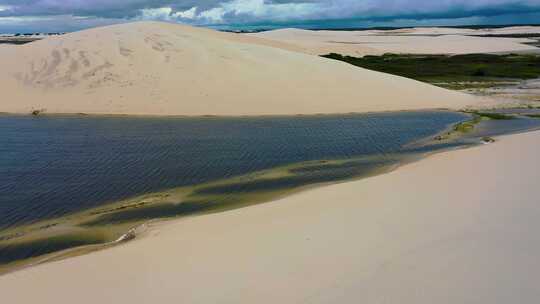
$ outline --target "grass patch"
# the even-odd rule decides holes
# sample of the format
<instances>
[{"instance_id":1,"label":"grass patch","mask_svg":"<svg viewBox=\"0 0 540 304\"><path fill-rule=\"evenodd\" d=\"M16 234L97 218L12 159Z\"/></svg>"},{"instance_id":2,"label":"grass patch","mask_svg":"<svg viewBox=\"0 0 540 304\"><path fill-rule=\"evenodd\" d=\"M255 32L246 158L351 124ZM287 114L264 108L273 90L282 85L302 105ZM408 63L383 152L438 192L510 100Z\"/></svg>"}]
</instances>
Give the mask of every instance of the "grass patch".
<instances>
[{"instance_id":1,"label":"grass patch","mask_svg":"<svg viewBox=\"0 0 540 304\"><path fill-rule=\"evenodd\" d=\"M353 65L373 70L405 77L453 89L460 88L485 87L498 82L507 82L510 78L519 80L532 79L540 77L540 56L529 54L520 55L516 54L501 55L487 54L473 54L449 56L445 55L415 55L385 54L381 56L375 56L353 57L332 53L321 57L347 62Z\"/></svg>"},{"instance_id":2,"label":"grass patch","mask_svg":"<svg viewBox=\"0 0 540 304\"><path fill-rule=\"evenodd\" d=\"M460 123L456 124L453 129L454 132L467 133L473 130L476 124L478 124L482 119L482 117L473 113L473 118L470 120Z\"/></svg>"},{"instance_id":3,"label":"grass patch","mask_svg":"<svg viewBox=\"0 0 540 304\"><path fill-rule=\"evenodd\" d=\"M475 112L470 112L481 117L490 119L495 120L510 120L515 118L515 117L511 115L498 113L483 112L473 111Z\"/></svg>"},{"instance_id":4,"label":"grass patch","mask_svg":"<svg viewBox=\"0 0 540 304\"><path fill-rule=\"evenodd\" d=\"M505 114L474 111L466 111L463 113L473 114L473 119L454 125L453 132L462 133L466 133L470 132L474 130L475 126L483 120L487 119L496 120L510 120L515 118L514 116ZM540 119L540 114L539 117Z\"/></svg>"},{"instance_id":5,"label":"grass patch","mask_svg":"<svg viewBox=\"0 0 540 304\"><path fill-rule=\"evenodd\" d=\"M465 133L469 132L473 130L476 123L472 121L468 121L466 122L460 123L454 126L454 131L457 132Z\"/></svg>"}]
</instances>

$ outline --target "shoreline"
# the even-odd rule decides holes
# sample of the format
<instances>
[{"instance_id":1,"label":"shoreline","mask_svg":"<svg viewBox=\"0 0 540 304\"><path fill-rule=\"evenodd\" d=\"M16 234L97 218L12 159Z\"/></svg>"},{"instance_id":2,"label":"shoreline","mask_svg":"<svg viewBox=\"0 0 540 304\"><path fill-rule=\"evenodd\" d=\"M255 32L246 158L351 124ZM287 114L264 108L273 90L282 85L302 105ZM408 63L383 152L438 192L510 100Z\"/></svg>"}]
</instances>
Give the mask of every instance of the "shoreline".
<instances>
[{"instance_id":1,"label":"shoreline","mask_svg":"<svg viewBox=\"0 0 540 304\"><path fill-rule=\"evenodd\" d=\"M59 227L70 229L81 226L92 229L79 235L79 240L85 240L92 231L99 231L107 227L85 225L99 219L101 215L110 215L121 214L123 210L132 211L141 208L152 208L168 204L160 200L167 201L169 196L174 197L180 197L185 196L189 193L197 193L198 189L212 188L212 185L233 185L237 182L244 180L263 180L269 176L288 174L288 170L296 168L307 168L321 164L328 166L352 163L359 161L366 162L367 169L353 177L341 178L337 177L333 180L317 182L274 191L250 194L245 198L238 196L239 203L227 204L222 207L206 209L187 215L158 217L131 222L125 224L112 222L107 230L113 239L104 243L83 245L58 251L40 256L17 261L10 264L2 271L2 275L55 260L69 258L90 252L106 249L123 241L123 237L130 234L134 230L149 223L165 221L173 221L192 216L202 216L271 202L288 196L326 186L368 178L393 171L408 163L417 161L422 159L431 153L439 153L461 147L447 147L429 152L405 152L385 156L385 163L372 168L370 159L377 159L382 156L357 157L333 160L329 159L309 161L271 168L225 179L196 185L179 187L155 192L146 193L101 205L64 216L41 220L33 223L11 227L2 232L3 239L9 242L13 239L18 244L27 240L31 240L40 235L58 236L54 231ZM437 143L433 140L439 135L452 132L455 124L451 123L439 132L432 134L409 143L405 147L422 147ZM134 237L140 236L137 232Z\"/></svg>"},{"instance_id":2,"label":"shoreline","mask_svg":"<svg viewBox=\"0 0 540 304\"><path fill-rule=\"evenodd\" d=\"M58 228L75 230L79 228L91 229L79 232L78 240L83 241L94 235L108 235L103 241L81 245L6 264L0 275L4 275L53 261L67 259L108 248L125 242L125 236L129 240L140 237L139 228L154 223L175 221L186 218L202 216L268 203L301 193L319 188L371 178L395 171L411 163L421 161L434 155L462 149L467 149L491 142L492 138L477 136L470 136L456 129L456 124L451 123L439 132L406 144L404 148L413 150L385 156L385 163L369 169L352 177L341 178L337 177L330 181L323 181L266 192L248 194L237 196L238 203L228 204L206 207L198 211L175 215L172 211L163 211L170 214L155 215L150 218L133 219L126 222L103 222L102 216L122 216L123 211L141 213L136 209L152 211L156 208L163 208L170 204L170 199L188 196L197 193L202 189L223 185L233 185L244 180L263 180L267 178L290 174L297 168L308 168L317 164L334 165L368 161L375 156L355 158L315 160L271 168L221 180L189 186L185 186L146 193L101 205L64 216L41 220L33 223L11 227L2 232L4 241L10 242L15 238L14 244L18 246L32 240L40 240L44 236L55 237L62 236L53 232ZM525 130L509 131L501 136L537 131L538 127ZM471 118L463 122L476 121L471 113L463 113ZM445 147L423 150L426 147L440 145ZM455 142L457 145L443 146ZM497 139L502 135L494 135ZM48 227L53 227L50 233Z\"/></svg>"},{"instance_id":3,"label":"shoreline","mask_svg":"<svg viewBox=\"0 0 540 304\"><path fill-rule=\"evenodd\" d=\"M163 225L189 219L195 217L207 216L270 203L302 193L325 187L363 180L392 172L408 164L419 161L433 154L460 149L466 149L470 146L448 148L440 151L425 152L418 155L403 155L398 162L380 167L370 172L351 178L311 184L295 188L283 190L269 198L251 201L239 206L227 206L213 210L208 210L187 215L148 219L130 226L126 229L118 228L114 230L126 231L115 239L101 244L91 244L65 249L33 258L17 261L0 272L0 277L42 265L86 255L124 245L129 242L137 241L144 237L150 232L148 227ZM48 219L29 224L28 227L39 226L51 222L61 222L63 218L70 219L77 218L84 223L84 218L96 211L110 208L114 209L132 205L126 201L143 201L145 197L159 196L180 191L185 187L181 187L143 194L116 202L109 203L58 218ZM248 176L257 175L280 170L287 167L300 165L298 164L260 171L232 178L233 179L242 179ZM9 230L17 230L22 227L13 227L7 229L9 235L14 233ZM212 184L232 180L228 179L207 183ZM42 229L38 228L30 228L30 232L22 234L32 233L33 229ZM346 162L354 159L345 159L340 161ZM195 185L194 188L201 187L201 185ZM22 228L28 228L24 224Z\"/></svg>"},{"instance_id":4,"label":"shoreline","mask_svg":"<svg viewBox=\"0 0 540 304\"><path fill-rule=\"evenodd\" d=\"M469 105L463 109L459 108L450 108L430 107L415 109L379 110L352 112L324 112L311 114L307 113L273 114L219 115L190 115L168 114L143 114L87 113L67 113L45 112L35 115L30 112L0 112L0 116L14 116L37 117L54 117L79 118L83 117L124 118L161 118L165 119L170 118L199 119L234 119L281 118L304 117L336 116L353 115L382 114L403 113L426 112L434 111L439 112L462 112L470 108L477 109L473 106L481 106L478 108L482 109L483 104ZM486 101L486 106L491 106L492 104Z\"/></svg>"},{"instance_id":5,"label":"shoreline","mask_svg":"<svg viewBox=\"0 0 540 304\"><path fill-rule=\"evenodd\" d=\"M232 210L227 212L210 214L201 217L190 217L177 221L160 222L151 225L147 232L140 238L137 241L125 243L124 245L111 248L108 250L99 251L80 257L45 264L0 276L1 286L6 287L5 293L8 300L16 294L17 286L23 287L29 276L34 276L34 280L39 280L45 285L35 286L45 294L45 302L53 299L48 297L47 294L53 293L55 289L47 282L59 280L69 286L68 299L84 286L89 286L90 282L97 284L92 286L101 286L99 282L94 282L93 276L84 275L85 271L96 271L94 268L97 267L99 272L107 273L115 278L107 280L110 283L114 282L114 286L111 286L112 289L105 288L104 295L115 297L122 295L122 297L127 297L132 303L144 302L145 297L138 299L137 296L142 296L136 292L126 294L126 286L134 286L132 284L141 288L144 286L154 292L149 292L155 296L160 298L167 304L167 297L174 300L175 296L170 293L172 290L168 286L170 286L170 282L162 280L168 277L169 279L180 280L191 287L197 286L197 282L205 282L201 280L204 276L197 276L193 272L200 267L207 268L213 275L218 277L230 273L225 270L230 268L227 265L233 264L243 268L242 263L223 263L226 260L236 257L242 259L241 256L244 256L234 248L243 248L249 252L251 252L259 247L243 246L242 242L234 241L239 233L240 239L248 237L248 239L258 236L262 233L271 239L265 239L275 245L268 244L263 246L260 240L255 242L264 247L274 248L269 254L284 257L280 252L284 253L282 250L286 249L295 251L299 250L302 252L309 249L304 247L309 247L308 243L301 245L287 242L285 244L275 247L278 244L284 241L274 238L281 234L278 231L268 230L260 231L259 225L267 225L275 221L282 222L281 217L275 218L273 216L279 215L292 220L283 222L283 224L287 223L287 227L293 226L303 231L309 231L305 228L312 227L317 230L324 229L317 234L313 234L311 240L330 238L342 245L336 247L330 246L322 251L311 251L312 257L309 260L323 259L320 261L322 267L317 267L317 274L320 271L326 272L324 276L320 274L313 278L313 284L303 282L299 290L297 289L298 295L295 296L291 289L286 288L285 286L279 285L279 288L276 281L271 278L279 278L286 273L281 272L286 269L286 265L295 265L294 267L305 267L308 266L295 259L292 261L283 260L282 258L279 259L285 265L275 264L272 262L275 268L267 270L267 275L264 275L260 279L267 283L257 284L256 291L250 297L251 298L256 295L266 294L266 291L278 289L286 292L279 296L264 298L263 302L274 300L281 297L287 302L298 302L291 299L298 299L299 296L303 297L312 292L309 292L315 285L323 288L324 293L314 297L314 300L319 300L325 296L331 297L325 293L330 292L330 294L342 291L331 284L324 278L328 276L332 277L335 272L324 266L328 258L345 254L347 262L334 265L341 269L345 265L353 266L354 264L349 264L356 259L350 260L353 257L348 255L343 247L355 246L340 242L335 235L321 232L327 229L337 230L341 224L335 223L337 226L327 226L327 225L317 224L315 226L304 226L296 221L301 222L307 218L317 221L312 224L325 220L324 219L332 214L342 214L342 216L359 208L360 213L353 212L360 216L363 213L385 210L390 206L382 205L377 205L377 202L365 201L364 203L368 205L366 211L362 206L354 208L355 204L343 202L345 204L345 210L341 210L341 208L328 209L324 204L322 206L320 201L323 199L318 197L328 198L328 196L348 197L350 199L361 194L360 198L366 195L375 198L381 195L395 197L395 195L376 192L370 189L368 192L362 192L370 188L369 185L381 185L386 183L386 180L395 180L397 178L398 181L400 176L409 176L417 168L428 168L435 165L438 168L439 164L444 163L450 167L445 167L454 172L459 170L453 167L458 167L458 159L461 159L460 162L470 163L476 160L487 158L492 159L493 158L498 159L501 157L506 158L500 151L512 150L515 151L516 142L520 142L522 138L535 139L540 135L538 131L501 137L498 137L500 139L494 144L478 146L470 149L436 153L435 155L429 155L418 162L409 163L399 167L399 169L361 181L351 181L319 188L299 193L274 201L270 204L263 204L252 207ZM228 299L232 301L236 297L242 298L245 294L239 294L237 288L241 286L249 276L244 276L239 273L231 277L232 283L220 287L216 286L210 289L215 291L208 294L202 294L194 292L192 294L177 294L176 297L180 299L197 299L202 302L211 302L211 299L219 294L221 289L223 291L228 290ZM209 243L207 238L216 233L219 235L225 233L228 237L223 236L223 240L228 240L227 243L232 242L240 247L231 246L221 248L225 252L233 251L241 257L234 255L227 257L220 258L221 252L206 251L199 247L212 248L212 242ZM152 272L157 278L157 281L165 283L162 287L160 284L146 283L143 281L133 278L129 280L127 278L138 272L152 269ZM237 224L244 226L249 225L258 232L253 232L222 227L224 231L212 229L211 227L220 227L221 223L230 221L232 217ZM476 188L472 185L465 186L464 181L456 180L455 183L465 188L458 192L456 189L449 189L454 195L460 196ZM260 260L256 254L249 259L243 260L253 267L254 265L262 263L263 266L271 262L264 259L264 256L260 256L264 261L257 261ZM351 272L343 272L344 277L338 280L346 285L355 282L347 279L360 278L364 276L353 275L351 278ZM485 179L494 178L494 176L489 176L490 169L487 172L482 171L482 166L477 173L484 178L481 180L476 179L477 183L481 181L486 183ZM172 256L168 253L170 250L180 250L181 253L175 263L170 259ZM430 198L434 190L426 185L423 186L425 192L419 192L418 195L422 196L428 192ZM453 180L455 174L447 177L438 176L430 176L429 179ZM184 263L182 261L193 259L193 265L181 271L178 267L185 267L191 264ZM349 296L355 293L352 289L341 295L351 299L356 297ZM211 267L199 262L195 262L201 258L194 258L202 255L202 260L205 260L211 264ZM362 232L363 230L355 230L366 238L370 239L370 233ZM366 225L361 221L357 223L347 222L347 225L356 225L360 227ZM84 299L88 302L99 300L100 295L91 296L92 299ZM208 282L211 286L219 281L219 278L212 279ZM136 269L129 266L131 263L137 263L142 265ZM534 141L528 140L526 142L528 145L539 146ZM433 278L438 284L448 284L443 280ZM427 221L438 228L438 223L434 220ZM73 280L67 284L66 279L77 277L79 280ZM195 282L182 280L182 277L194 279ZM421 205L427 208L428 201L422 201ZM325 241L319 244L327 247L329 244ZM169 270L162 267L167 263L168 267L174 268ZM527 150L527 155L532 155L534 151ZM472 160L465 158L472 155L476 156ZM307 206L311 206L308 210L303 207L306 203L309 203ZM376 260L379 260L375 255L367 254ZM192 246L195 248L186 247L186 245L194 242ZM383 289L377 289L380 291L384 290L385 284L378 287ZM314 210L326 210L320 213L318 211L316 216ZM297 235L299 233L290 230L290 234ZM429 235L430 231L425 231L421 235ZM427 173L424 169L422 178L425 178ZM182 242L176 243L181 240L189 243L182 245ZM46 277L55 278L54 280L45 280ZM130 257L124 255L128 253L135 256ZM513 164L505 164L509 169ZM465 265L470 265L465 257ZM312 271L305 269L305 273L311 273ZM317 203L313 202L310 203L307 200L315 200ZM473 195L473 197L481 198L482 196ZM66 288L67 286L59 284L62 288ZM371 263L364 260L360 263ZM393 185L401 189L402 186ZM409 190L402 189L409 194ZM452 204L444 208L451 208ZM356 252L359 248L352 248ZM168 257L164 261L162 256ZM288 236L283 236L285 239L289 239ZM83 265L92 265L90 268ZM153 267L147 268L149 265L154 265ZM304 272L297 273L302 276ZM450 229L451 227L447 227L443 230ZM401 180L402 183L407 181L402 179ZM436 186L436 189L444 189ZM285 209L292 212L284 212ZM191 224L196 226L189 228ZM420 260L414 260L417 264ZM462 292L462 296L468 296ZM507 185L502 184L500 186L503 187ZM454 223L455 226L461 222ZM203 237L202 240L196 236ZM209 228L206 225L212 224ZM119 279L126 275L126 278ZM382 225L379 229L384 229ZM297 280L293 278L287 280ZM490 193L484 193L485 196ZM375 241L379 243L384 241ZM453 247L457 249L462 247ZM140 250L143 250L143 253L140 253ZM498 286L504 289L504 286ZM393 202L392 205L397 207ZM399 272L400 275L405 273ZM414 216L410 214L406 216ZM141 261L140 258L145 257ZM31 295L23 295L31 297ZM496 192L501 190L494 190ZM389 220L385 219L387 223ZM202 290L209 290L204 288ZM313 204L317 206L311 206ZM422 224L418 222L416 224Z\"/></svg>"},{"instance_id":6,"label":"shoreline","mask_svg":"<svg viewBox=\"0 0 540 304\"><path fill-rule=\"evenodd\" d=\"M143 217L125 222L113 220L117 214L121 218L124 211L141 213L137 209L150 211L168 206L170 199L188 196L198 193L201 189L231 185L246 180L264 180L269 177L292 174L296 168L301 169L320 164L327 166L352 164L358 161L369 161L365 165L370 166L369 159L377 156L355 158L314 160L266 169L226 179L188 186L184 186L141 194L62 216L11 227L2 232L2 240L17 246L29 246L33 240L38 242L45 236L55 238L64 235L73 238L76 234L65 233L71 231L80 235L75 238L82 242L99 235L104 239L95 243L84 244L12 262L1 268L0 275L4 275L54 261L67 259L113 247L141 236L139 228L155 223L175 221L186 218L202 216L268 203L301 193L338 184L353 182L390 173L410 164L429 158L433 155L471 148L493 142L491 136L467 136L467 132L457 131L456 126L473 121L475 125L481 122L476 120L471 113L461 112L471 118L460 123L451 123L441 131L413 141L402 147L410 151L385 156L385 164L380 164L352 177L336 177L332 180L315 182L267 192L244 194L229 194L237 197L238 203L204 207L200 210L176 215L171 211L148 218ZM496 138L516 134L534 132L538 127L525 130L513 130L492 136ZM112 216L110 224L102 221L102 216ZM443 145L444 147L423 150L424 147ZM63 234L54 233L57 228L64 230ZM75 232L83 227L85 231Z\"/></svg>"}]
</instances>

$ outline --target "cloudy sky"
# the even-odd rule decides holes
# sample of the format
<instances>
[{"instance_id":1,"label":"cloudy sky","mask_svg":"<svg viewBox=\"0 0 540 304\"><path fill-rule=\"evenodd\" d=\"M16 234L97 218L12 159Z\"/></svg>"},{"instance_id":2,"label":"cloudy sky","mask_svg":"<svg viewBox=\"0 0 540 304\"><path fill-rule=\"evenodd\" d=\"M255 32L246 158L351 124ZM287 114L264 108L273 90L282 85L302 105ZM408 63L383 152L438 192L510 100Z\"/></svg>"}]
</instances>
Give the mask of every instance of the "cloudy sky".
<instances>
[{"instance_id":1,"label":"cloudy sky","mask_svg":"<svg viewBox=\"0 0 540 304\"><path fill-rule=\"evenodd\" d=\"M277 27L293 26L304 27L361 27L384 26L435 25L540 23L540 0L0 0L0 32L43 31L69 31L101 25L138 20L158 20L224 28Z\"/></svg>"}]
</instances>

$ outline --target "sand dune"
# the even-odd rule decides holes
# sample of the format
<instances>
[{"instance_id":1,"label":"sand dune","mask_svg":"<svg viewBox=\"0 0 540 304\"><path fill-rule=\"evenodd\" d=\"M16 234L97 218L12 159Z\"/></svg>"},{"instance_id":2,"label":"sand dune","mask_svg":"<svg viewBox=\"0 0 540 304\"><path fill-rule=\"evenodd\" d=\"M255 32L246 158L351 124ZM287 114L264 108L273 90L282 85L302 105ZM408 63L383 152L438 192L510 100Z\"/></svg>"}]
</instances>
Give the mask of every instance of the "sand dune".
<instances>
[{"instance_id":1,"label":"sand dune","mask_svg":"<svg viewBox=\"0 0 540 304\"><path fill-rule=\"evenodd\" d=\"M391 30L367 30L361 32L369 34L406 35L493 35L516 34L536 34L540 33L540 26L507 26L509 27L495 28L480 28L476 29L464 28L440 27L422 27L406 28Z\"/></svg>"},{"instance_id":2,"label":"sand dune","mask_svg":"<svg viewBox=\"0 0 540 304\"><path fill-rule=\"evenodd\" d=\"M50 113L81 113L175 115L240 115L336 113L429 108L459 108L478 101L475 97L434 87L411 80L357 68L346 64L300 53L300 48L289 43L168 23L143 22L98 28L46 39L25 45L0 48L0 80L2 84L2 99L0 112L28 113L33 109L45 109Z\"/></svg>"},{"instance_id":3,"label":"sand dune","mask_svg":"<svg viewBox=\"0 0 540 304\"><path fill-rule=\"evenodd\" d=\"M0 294L7 303L274 303L486 303L536 303L540 297L539 231L540 227L540 209L536 191L540 177L537 164L540 151L540 132L510 136L499 142L471 149L440 154L379 177L317 189L270 203L223 213L196 217L152 226L144 237L125 245L79 257L43 265L0 277Z\"/></svg>"},{"instance_id":4,"label":"sand dune","mask_svg":"<svg viewBox=\"0 0 540 304\"><path fill-rule=\"evenodd\" d=\"M385 31L381 30L351 31L315 31L295 29L283 29L272 31L248 34L252 37L257 37L298 46L304 52L310 54L327 54L332 52L354 56L375 55L386 53L437 54L497 53L501 52L532 51L540 51L535 46L522 44L528 42L535 42L535 40L520 38L481 37L477 35L532 33L540 33L540 27L512 27L499 29L482 29L478 30L449 28L416 28L392 30Z\"/></svg>"}]
</instances>

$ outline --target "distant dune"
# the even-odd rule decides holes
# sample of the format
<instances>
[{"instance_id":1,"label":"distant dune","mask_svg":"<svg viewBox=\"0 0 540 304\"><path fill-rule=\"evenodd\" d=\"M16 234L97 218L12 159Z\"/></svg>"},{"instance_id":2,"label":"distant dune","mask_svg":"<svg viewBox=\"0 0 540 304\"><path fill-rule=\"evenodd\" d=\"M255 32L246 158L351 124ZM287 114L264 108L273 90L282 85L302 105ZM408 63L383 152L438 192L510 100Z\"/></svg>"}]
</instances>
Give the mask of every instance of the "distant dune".
<instances>
[{"instance_id":1,"label":"distant dune","mask_svg":"<svg viewBox=\"0 0 540 304\"><path fill-rule=\"evenodd\" d=\"M307 54L327 54L331 52L354 56L375 55L386 53L433 54L455 54L539 51L540 49L531 45L527 45L522 43L533 43L537 41L525 38L493 37L481 37L487 35L493 35L540 34L540 27L511 27L495 29L428 28L411 28L392 30L337 31L317 31L294 29L285 29L249 34L248 36L268 39L273 41L294 45Z\"/></svg>"},{"instance_id":2,"label":"distant dune","mask_svg":"<svg viewBox=\"0 0 540 304\"><path fill-rule=\"evenodd\" d=\"M339 62L301 53L300 48L289 43L168 23L142 22L97 28L46 39L25 45L0 47L0 80L2 84L2 99L0 112L28 113L41 108L50 113L141 114L156 115L247 115L336 113L433 108L458 108L479 101L471 96L442 89L411 80L362 69Z\"/></svg>"}]
</instances>

